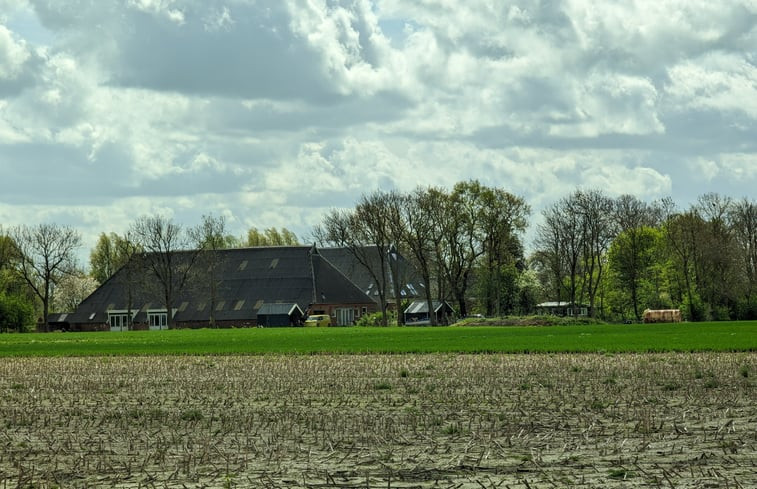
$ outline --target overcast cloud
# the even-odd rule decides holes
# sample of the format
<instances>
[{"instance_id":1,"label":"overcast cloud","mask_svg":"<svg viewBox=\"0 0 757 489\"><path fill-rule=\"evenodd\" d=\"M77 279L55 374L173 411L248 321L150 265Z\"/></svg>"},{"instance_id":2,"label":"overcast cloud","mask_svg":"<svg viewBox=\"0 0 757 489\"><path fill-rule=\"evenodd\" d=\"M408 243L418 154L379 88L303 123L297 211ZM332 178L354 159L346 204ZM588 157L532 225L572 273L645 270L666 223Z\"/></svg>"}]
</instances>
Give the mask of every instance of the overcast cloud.
<instances>
[{"instance_id":1,"label":"overcast cloud","mask_svg":"<svg viewBox=\"0 0 757 489\"><path fill-rule=\"evenodd\" d=\"M755 199L757 184L757 1L640 0L627 2L442 0L0 0L0 225L49 222L73 225L83 233L87 252L100 232L123 232L139 214L163 213L186 225L195 225L203 214L226 215L231 233L242 234L248 227L287 227L305 240L326 209L352 206L360 195L377 189L409 191L419 185L449 186L473 178L525 197L537 214L542 207L577 188L599 188L614 196L627 192L646 200L670 196L683 208L708 191Z\"/></svg>"}]
</instances>

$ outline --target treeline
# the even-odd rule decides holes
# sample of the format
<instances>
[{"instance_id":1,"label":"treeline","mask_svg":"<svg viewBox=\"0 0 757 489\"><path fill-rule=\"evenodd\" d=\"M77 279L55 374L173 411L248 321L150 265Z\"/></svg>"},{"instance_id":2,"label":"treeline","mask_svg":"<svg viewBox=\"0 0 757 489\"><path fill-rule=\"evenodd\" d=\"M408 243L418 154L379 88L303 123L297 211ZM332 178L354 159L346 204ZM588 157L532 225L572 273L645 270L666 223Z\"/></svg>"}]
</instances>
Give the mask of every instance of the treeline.
<instances>
[{"instance_id":1,"label":"treeline","mask_svg":"<svg viewBox=\"0 0 757 489\"><path fill-rule=\"evenodd\" d=\"M315 227L313 234L321 244L346 247L367 267L370 257L377 256L379 262L372 267L380 305L386 322L386 306L391 298L397 305L404 302L400 289L389 285L402 282L391 265L394 249L414 264L422 282L422 298L431 306L434 300L450 300L454 302L460 315L465 316L473 309L491 315L525 313L533 310L537 299L536 286L523 279L528 266L524 256L523 236L527 226L530 207L523 199L499 188L488 187L477 181L459 182L450 190L435 187L419 188L409 194L379 191L361 197L353 210L332 210L325 215L321 224ZM378 253L363 254L366 246L375 247ZM432 313L430 321L437 320Z\"/></svg>"},{"instance_id":2,"label":"treeline","mask_svg":"<svg viewBox=\"0 0 757 489\"><path fill-rule=\"evenodd\" d=\"M438 188L419 188L410 193L378 192L363 196L352 210L331 210L313 233L325 244L351 247L359 255L361 245L375 245L383 256L396 246L402 255L413 261L422 278L427 302L437 299L453 300L461 316L473 312L494 316L535 313L538 302L563 302L575 316L585 310L591 316L611 321L640 320L645 309L680 308L687 320L757 319L757 202L745 198L740 200L716 194L705 194L687 209L678 209L670 198L647 203L627 194L614 198L598 190L577 190L543 210L535 230L535 239L527 254L523 241L531 210L521 197L471 181L458 183L449 191ZM379 299L383 306L392 287L379 288ZM389 261L380 265L391 273Z\"/></svg>"},{"instance_id":3,"label":"treeline","mask_svg":"<svg viewBox=\"0 0 757 489\"><path fill-rule=\"evenodd\" d=\"M627 195L614 199L595 191L577 191L555 203L543 212L543 222L538 226L534 252L530 260L531 268L536 272L547 298L577 303L587 303L595 316L612 320L640 318L645 308L680 308L688 320L757 319L757 202L745 198L738 200L712 193L704 195L687 209L678 209L669 198L649 203Z\"/></svg>"},{"instance_id":4,"label":"treeline","mask_svg":"<svg viewBox=\"0 0 757 489\"><path fill-rule=\"evenodd\" d=\"M458 183L452 188L420 187L411 192L377 191L360 197L353 209L330 209L312 231L312 239L321 246L346 246L373 276L381 309L386 314L387 304L407 302L393 283L402 283L397 255L411 262L423 286L417 293L428 302L444 299L453 303L460 315L479 313L489 316L532 314L541 301L569 303L576 313L585 308L591 316L612 321L640 319L645 308L681 308L687 320L757 319L757 201L706 193L687 209L679 209L669 198L647 203L632 196L611 197L598 190L577 190L543 210L535 226L533 243L524 243L528 223L535 218L524 198L474 180ZM201 224L187 228L161 216L143 216L135 220L124 234L102 233L91 253L87 271L75 262L76 252L81 246L80 233L69 227L52 224L0 227L0 330L27 330L51 311L71 311L92 291L135 256L157 256L169 261L174 251L299 244L297 236L286 228L250 229L242 238L228 234L224 217L203 216ZM172 288L182 282L181 269L159 263L141 263L160 286L156 291L168 305L177 291ZM214 269L207 262L202 269Z\"/></svg>"}]
</instances>

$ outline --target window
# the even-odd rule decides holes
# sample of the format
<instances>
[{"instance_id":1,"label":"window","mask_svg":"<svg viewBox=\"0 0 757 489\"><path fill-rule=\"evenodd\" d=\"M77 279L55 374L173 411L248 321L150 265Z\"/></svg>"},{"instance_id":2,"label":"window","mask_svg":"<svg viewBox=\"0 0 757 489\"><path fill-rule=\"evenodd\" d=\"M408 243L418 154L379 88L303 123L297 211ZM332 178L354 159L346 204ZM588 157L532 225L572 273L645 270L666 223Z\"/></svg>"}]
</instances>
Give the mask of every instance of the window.
<instances>
[{"instance_id":1,"label":"window","mask_svg":"<svg viewBox=\"0 0 757 489\"><path fill-rule=\"evenodd\" d=\"M128 319L128 315L124 313L108 313L108 322L110 325L111 330L123 330L128 329L128 325L129 323Z\"/></svg>"},{"instance_id":2,"label":"window","mask_svg":"<svg viewBox=\"0 0 757 489\"><path fill-rule=\"evenodd\" d=\"M148 323L150 329L167 329L167 312L148 312Z\"/></svg>"}]
</instances>

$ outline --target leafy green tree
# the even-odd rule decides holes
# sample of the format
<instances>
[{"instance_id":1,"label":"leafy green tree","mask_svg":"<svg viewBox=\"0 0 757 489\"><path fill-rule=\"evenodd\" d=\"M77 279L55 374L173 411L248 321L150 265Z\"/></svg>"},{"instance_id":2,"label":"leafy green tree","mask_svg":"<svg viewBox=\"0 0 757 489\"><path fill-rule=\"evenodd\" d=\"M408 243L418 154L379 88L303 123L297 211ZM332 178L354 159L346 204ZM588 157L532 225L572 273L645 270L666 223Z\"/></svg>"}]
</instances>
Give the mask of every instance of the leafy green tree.
<instances>
[{"instance_id":1,"label":"leafy green tree","mask_svg":"<svg viewBox=\"0 0 757 489\"><path fill-rule=\"evenodd\" d=\"M499 309L503 281L509 280L503 273L511 265L518 263L523 266L522 243L519 235L525 228L530 209L521 198L500 189L488 187L475 180L457 183L447 197L434 212L434 218L440 232L436 250L441 275L458 305L460 314L464 316L468 314L467 295L474 276L477 271L483 288L487 314Z\"/></svg>"},{"instance_id":2,"label":"leafy green tree","mask_svg":"<svg viewBox=\"0 0 757 489\"><path fill-rule=\"evenodd\" d=\"M0 291L0 332L6 332L13 331L22 332L31 330L35 323L34 318L35 314L34 305L28 298L18 294L11 294Z\"/></svg>"},{"instance_id":3,"label":"leafy green tree","mask_svg":"<svg viewBox=\"0 0 757 489\"><path fill-rule=\"evenodd\" d=\"M630 228L620 234L611 245L609 252L609 263L614 272L620 294L624 305L630 309L636 319L640 320L644 308L642 304L649 303L649 297L644 296L645 282L653 279L653 273L652 269L655 264L661 241L663 237L660 231L652 227L642 226Z\"/></svg>"},{"instance_id":4,"label":"leafy green tree","mask_svg":"<svg viewBox=\"0 0 757 489\"><path fill-rule=\"evenodd\" d=\"M390 249L395 246L390 228L387 224L390 220L393 211L390 204L390 195L380 191L367 195L363 195L354 210L346 210L334 209L327 213L322 223L314 228L313 235L319 242L345 248L370 276L376 288L382 321L385 327L388 323L388 304L390 264Z\"/></svg>"},{"instance_id":5,"label":"leafy green tree","mask_svg":"<svg viewBox=\"0 0 757 489\"><path fill-rule=\"evenodd\" d=\"M113 232L109 233L101 233L95 246L90 253L90 274L100 285L112 276L122 267L126 264L133 254L134 243L131 242L127 236L121 236L116 233Z\"/></svg>"},{"instance_id":6,"label":"leafy green tree","mask_svg":"<svg viewBox=\"0 0 757 489\"><path fill-rule=\"evenodd\" d=\"M273 227L261 231L254 227L248 229L245 245L249 247L264 246L297 246L300 244L296 234L285 228L278 229Z\"/></svg>"}]
</instances>

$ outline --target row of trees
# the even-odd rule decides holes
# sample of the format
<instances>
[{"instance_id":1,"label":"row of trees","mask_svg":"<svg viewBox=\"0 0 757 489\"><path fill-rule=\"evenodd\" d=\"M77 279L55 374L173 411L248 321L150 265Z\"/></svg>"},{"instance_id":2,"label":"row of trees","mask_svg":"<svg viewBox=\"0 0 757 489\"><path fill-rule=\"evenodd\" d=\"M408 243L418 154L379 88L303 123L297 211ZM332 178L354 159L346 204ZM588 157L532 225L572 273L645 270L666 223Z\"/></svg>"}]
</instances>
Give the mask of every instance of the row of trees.
<instances>
[{"instance_id":1,"label":"row of trees","mask_svg":"<svg viewBox=\"0 0 757 489\"><path fill-rule=\"evenodd\" d=\"M362 197L353 210L333 209L325 215L321 224L315 227L313 235L320 244L346 247L372 274L385 324L389 299L393 297L395 304L402 304L401 290L389 284L400 282L395 264L396 252L411 260L420 276L429 310L434 300L452 298L457 304L460 314L467 315L471 296L477 297L477 303L488 315L527 310L533 306L533 300L518 296L518 280L525 268L524 250L522 242L530 209L523 199L498 188L487 187L477 181L459 182L449 191L439 188L419 188L409 194L379 191ZM432 313L431 322L437 320Z\"/></svg>"},{"instance_id":2,"label":"row of trees","mask_svg":"<svg viewBox=\"0 0 757 489\"><path fill-rule=\"evenodd\" d=\"M384 311L392 293L395 303L401 303L399 292L389 284L398 282L391 265L394 246L404 256L412 260L422 279L429 310L433 299L453 299L461 316L473 312L496 315L533 313L539 301L565 302L575 316L585 309L591 316L614 321L641 319L645 308L681 308L688 320L757 319L757 202L746 198L739 200L716 194L705 194L687 209L679 210L669 198L648 203L628 194L613 198L598 190L577 190L543 210L530 256L524 256L523 238L531 211L523 199L498 188L487 187L476 181L460 182L449 191L438 188L419 188L408 194L392 191L364 195L353 209L329 211L313 234L323 244L349 247L366 266L373 256L364 251L366 244L378 250L379 266L373 266L379 301ZM382 280L388 273L392 280Z\"/></svg>"},{"instance_id":3,"label":"row of trees","mask_svg":"<svg viewBox=\"0 0 757 489\"><path fill-rule=\"evenodd\" d=\"M536 271L547 296L553 300L563 300L575 305L588 304L592 315L610 319L640 319L645 308L681 308L689 320L757 318L757 203L745 198L738 201L716 194L703 195L688 209L680 210L668 199L647 203L628 195L613 199L596 190L575 192L553 204L543 212L543 222L538 226L534 252L531 258L531 268Z\"/></svg>"},{"instance_id":4,"label":"row of trees","mask_svg":"<svg viewBox=\"0 0 757 489\"><path fill-rule=\"evenodd\" d=\"M628 195L613 198L598 190L578 190L543 209L530 256L526 256L524 238L531 212L525 200L499 188L488 187L475 180L457 183L452 189L422 186L411 192L378 191L362 196L353 209L331 209L313 229L313 238L319 245L347 247L373 277L385 322L389 302L403 303L400 289L391 285L401 282L398 253L413 264L423 286L420 292L431 310L434 300L451 300L462 316L476 311L490 316L532 313L539 301L560 301L588 309L592 316L613 320L640 318L645 308L681 307L689 320L757 318L757 202L748 199L736 200L716 194L703 195L690 208L679 211L669 198L649 203ZM242 238L228 234L224 217L204 216L200 225L186 228L162 216L144 216L135 220L124 235L102 233L90 256L90 269L85 272L74 260L82 241L79 233L70 227L48 224L0 229L0 329L24 329L52 311L71 311L98 285L130 262L134 268L121 275L136 288L154 283L154 292L168 308L185 286L206 286L210 303L214 305L218 250L243 246L298 245L298 237L286 229L249 230ZM201 281L190 272L193 268L207 271Z\"/></svg>"}]
</instances>

